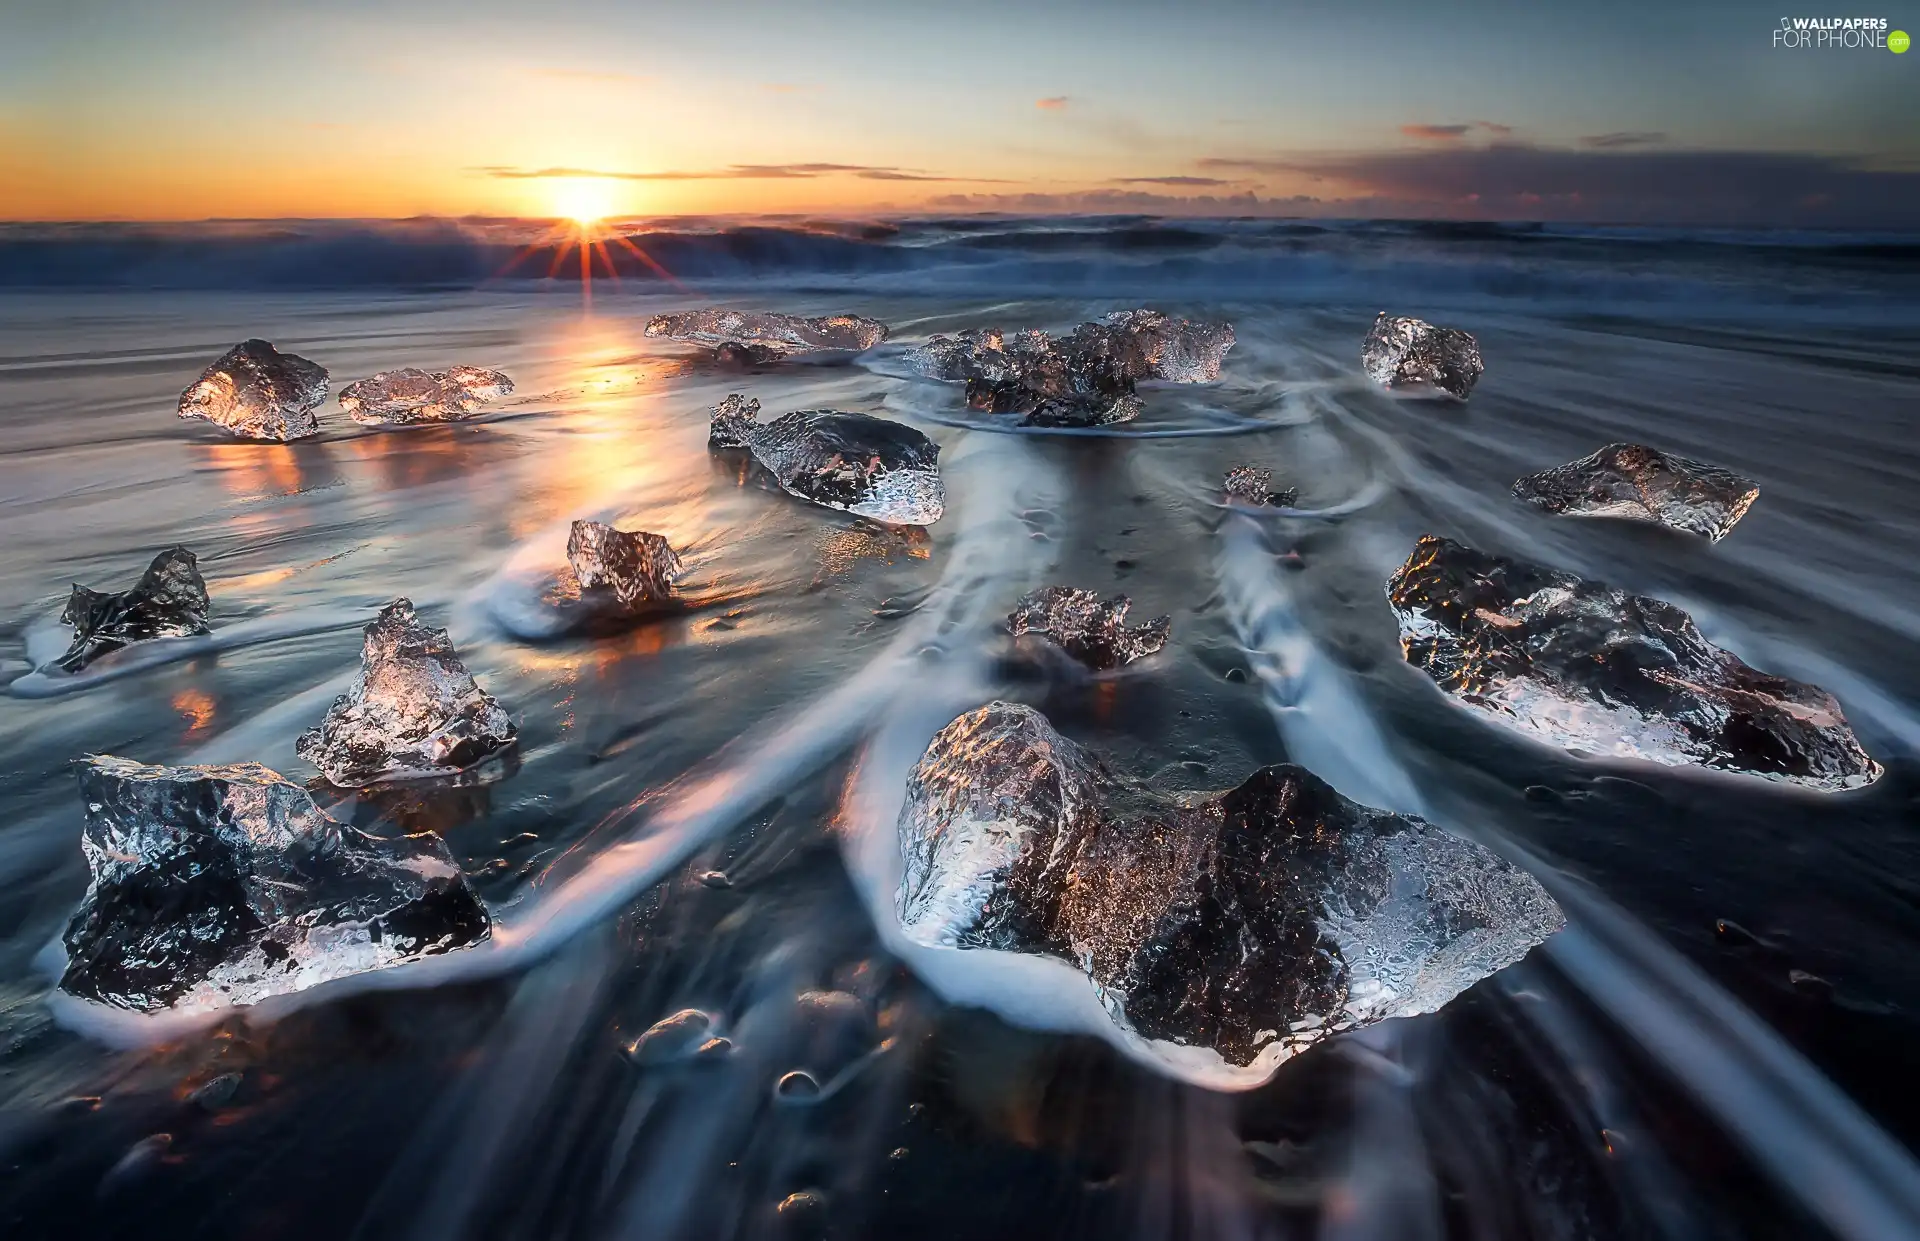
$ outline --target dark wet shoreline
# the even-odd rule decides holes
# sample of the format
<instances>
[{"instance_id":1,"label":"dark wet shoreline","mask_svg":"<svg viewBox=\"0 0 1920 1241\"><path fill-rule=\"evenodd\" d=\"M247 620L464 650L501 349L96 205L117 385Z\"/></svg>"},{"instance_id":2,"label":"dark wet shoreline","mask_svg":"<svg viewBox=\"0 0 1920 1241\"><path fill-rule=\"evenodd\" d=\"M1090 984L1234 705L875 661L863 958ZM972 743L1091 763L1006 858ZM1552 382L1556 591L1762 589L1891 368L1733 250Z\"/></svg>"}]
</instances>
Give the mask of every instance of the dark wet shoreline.
<instances>
[{"instance_id":1,"label":"dark wet shoreline","mask_svg":"<svg viewBox=\"0 0 1920 1241\"><path fill-rule=\"evenodd\" d=\"M955 392L853 365L721 375L639 335L647 314L686 302L603 295L589 319L567 295L8 294L0 493L0 608L10 659L71 581L115 581L176 540L201 552L217 625L412 596L521 724L521 767L485 790L416 790L339 811L371 830L435 830L508 924L695 772L755 761L758 738L876 660L950 568L969 512L985 546L1020 550L979 588L1010 607L1028 578L1130 593L1138 616L1174 615L1170 647L1122 677L1083 680L989 659L995 692L1040 705L1059 728L1172 791L1229 788L1256 766L1290 757L1377 804L1410 787L1425 815L1598 891L1770 1025L1902 1145L1917 1148L1915 912L1920 511L1911 334L1875 338L1779 316L1766 326L1531 317L1518 304L1445 318L1477 333L1489 369L1466 407L1391 401L1359 382L1357 347L1376 306L1300 309L1236 299L1148 299L1167 310L1231 318L1240 337L1218 388L1147 387L1137 431L1190 430L1183 438L1032 436L966 429ZM352 667L359 634L349 625L198 656L52 701L0 700L0 997L0 1159L17 1171L0 1202L10 1236L75 1236L135 1217L160 1236L745 1236L813 1226L776 1204L814 1190L832 1236L1114 1235L1115 1229L1311 1236L1338 1202L1386 1236L1828 1235L1741 1132L1821 1133L1791 1112L1720 1112L1576 976L1596 958L1539 953L1447 1008L1315 1049L1259 1090L1228 1096L1166 1082L1090 1038L1031 1033L943 1000L889 957L854 887L838 830L858 741L839 746L672 868L666 881L524 970L443 987L350 995L282 1019L116 1054L45 1022L31 963L85 886L69 758L100 750L158 763L247 756L292 773L300 702ZM1750 663L1831 689L1887 774L1870 789L1834 796L1555 753L1474 721L1399 660L1381 584L1426 530L1673 600ZM921 544L750 485L708 461L704 407L735 389L774 411L835 405L908 421L941 443L953 508ZM479 361L514 375L517 401L471 424L386 431L353 428L332 405L317 442L242 445L172 418L171 398L221 347L256 332L326 363L340 382L390 366ZM484 604L509 563L546 564L573 517L619 516L706 551L697 573L732 602L605 637L525 645L497 632ZM1762 488L1754 508L1718 547L1616 522L1554 522L1509 500L1511 480L1622 438L1734 467ZM813 1055L795 997L825 987L856 995L885 1054L817 1108L775 1103L770 1082ZM858 309L915 338L985 320L1058 329L1122 303L785 294L766 300L796 314ZM638 1071L619 1050L656 1019L688 1004L726 1011L740 1051L728 1064ZM1312 680L1277 712L1234 610L1257 604L1292 618ZM1227 465L1267 463L1305 510L1351 510L1325 518L1226 514L1214 493ZM187 1096L233 1072L232 1095L210 1107ZM1271 429L1219 436L1252 416Z\"/></svg>"}]
</instances>

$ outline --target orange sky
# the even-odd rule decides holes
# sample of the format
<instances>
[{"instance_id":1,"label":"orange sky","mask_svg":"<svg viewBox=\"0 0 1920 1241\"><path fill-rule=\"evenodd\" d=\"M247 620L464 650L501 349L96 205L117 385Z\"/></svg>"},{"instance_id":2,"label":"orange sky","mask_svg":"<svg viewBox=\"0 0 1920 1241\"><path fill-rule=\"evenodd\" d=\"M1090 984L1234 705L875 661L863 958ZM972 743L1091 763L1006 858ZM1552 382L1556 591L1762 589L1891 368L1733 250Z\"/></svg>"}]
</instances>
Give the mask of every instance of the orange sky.
<instances>
[{"instance_id":1,"label":"orange sky","mask_svg":"<svg viewBox=\"0 0 1920 1241\"><path fill-rule=\"evenodd\" d=\"M580 189L563 178L514 175L566 168L628 175L594 181L608 214L864 213L920 209L956 194L1054 196L1093 194L1202 209L1248 193L1358 202L1408 193L1400 169L1345 169L1340 158L1517 145L1607 159L1628 151L1765 151L1915 163L1920 139L1913 87L1920 56L1785 56L1766 47L1771 18L1748 30L1750 6L1711 0L1695 11L1629 0L1607 21L1480 0L1449 8L1387 0L1338 11L1242 0L1212 0L1177 10L1139 0L1064 0L1044 6L984 0L936 12L881 0L654 0L639 6L608 0L335 0L324 7L279 0L69 0L8 13L0 38L0 219L83 219L558 214ZM1472 211L1472 180L1449 172L1438 209ZM1662 37L1649 41L1637 20L1658 21Z\"/></svg>"}]
</instances>

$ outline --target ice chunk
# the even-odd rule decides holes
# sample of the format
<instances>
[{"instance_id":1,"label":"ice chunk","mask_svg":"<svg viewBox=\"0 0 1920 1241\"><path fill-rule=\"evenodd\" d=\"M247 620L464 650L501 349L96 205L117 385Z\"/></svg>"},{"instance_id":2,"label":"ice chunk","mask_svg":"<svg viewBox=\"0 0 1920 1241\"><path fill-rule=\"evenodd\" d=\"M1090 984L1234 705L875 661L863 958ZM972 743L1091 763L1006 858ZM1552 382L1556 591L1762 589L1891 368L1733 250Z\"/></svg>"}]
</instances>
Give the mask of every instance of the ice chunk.
<instances>
[{"instance_id":1,"label":"ice chunk","mask_svg":"<svg viewBox=\"0 0 1920 1241\"><path fill-rule=\"evenodd\" d=\"M823 410L795 411L764 424L756 422L760 402L734 393L711 411L710 446L716 449L747 449L789 494L885 523L899 525L931 525L944 514L944 487L938 468L939 447L923 434L902 424L865 414Z\"/></svg>"},{"instance_id":2,"label":"ice chunk","mask_svg":"<svg viewBox=\"0 0 1920 1241\"><path fill-rule=\"evenodd\" d=\"M646 337L659 337L729 349L728 361L757 362L794 354L823 351L863 351L886 340L890 330L880 322L857 315L841 315L813 318L712 308L679 313L653 316L644 328Z\"/></svg>"},{"instance_id":3,"label":"ice chunk","mask_svg":"<svg viewBox=\"0 0 1920 1241\"><path fill-rule=\"evenodd\" d=\"M929 377L966 382L969 407L986 412L1022 414L1024 426L1093 426L1128 421L1142 409L1135 389L1136 381L1209 382L1217 379L1222 360L1235 341L1232 325L1175 319L1153 310L1117 311L1057 339L1034 329L1008 335L994 329L962 331L955 337L936 336L909 353L910 362Z\"/></svg>"},{"instance_id":4,"label":"ice chunk","mask_svg":"<svg viewBox=\"0 0 1920 1241\"><path fill-rule=\"evenodd\" d=\"M1419 319L1391 315L1381 311L1362 345L1362 361L1369 378L1384 387L1418 392L1438 390L1465 401L1485 368L1475 338L1463 330L1437 327Z\"/></svg>"},{"instance_id":5,"label":"ice chunk","mask_svg":"<svg viewBox=\"0 0 1920 1241\"><path fill-rule=\"evenodd\" d=\"M995 702L955 719L938 733L910 775L899 827L903 872L897 901L901 924L914 939L934 946L1021 949L1044 941L1075 855L1099 825L1103 803L1113 781L1099 761L1056 733L1042 713L1017 703Z\"/></svg>"},{"instance_id":6,"label":"ice chunk","mask_svg":"<svg viewBox=\"0 0 1920 1241\"><path fill-rule=\"evenodd\" d=\"M950 380L981 379L992 381L1012 379L1047 358L1069 356L1110 361L1112 373L1123 379L1195 383L1216 381L1225 355L1236 341L1231 324L1173 319L1158 311L1139 309L1110 313L1097 322L1083 323L1067 336L1056 338L1035 329L1006 334L996 329L968 329L951 338L936 335L908 355L918 368L931 377Z\"/></svg>"},{"instance_id":7,"label":"ice chunk","mask_svg":"<svg viewBox=\"0 0 1920 1241\"><path fill-rule=\"evenodd\" d=\"M1740 520L1759 493L1755 483L1720 467L1639 445L1614 443L1586 457L1515 481L1513 495L1549 513L1622 518L1655 523L1718 542Z\"/></svg>"},{"instance_id":8,"label":"ice chunk","mask_svg":"<svg viewBox=\"0 0 1920 1241\"><path fill-rule=\"evenodd\" d=\"M1104 353L1116 359L1123 373L1134 379L1186 383L1216 382L1226 353L1237 343L1232 324L1176 319L1154 310L1136 309L1110 313L1094 324L1083 324L1071 337L1079 351Z\"/></svg>"},{"instance_id":9,"label":"ice chunk","mask_svg":"<svg viewBox=\"0 0 1920 1241\"><path fill-rule=\"evenodd\" d=\"M584 597L605 596L617 603L620 610L633 611L666 601L671 595L673 578L681 571L681 561L663 536L648 532L624 532L604 523L578 519L571 524L567 550L571 571Z\"/></svg>"},{"instance_id":10,"label":"ice chunk","mask_svg":"<svg viewBox=\"0 0 1920 1241\"><path fill-rule=\"evenodd\" d=\"M513 392L513 381L500 372L460 364L443 371L427 371L411 368L382 372L347 385L339 395L339 403L357 423L376 425L459 420L477 410L483 404Z\"/></svg>"},{"instance_id":11,"label":"ice chunk","mask_svg":"<svg viewBox=\"0 0 1920 1241\"><path fill-rule=\"evenodd\" d=\"M1243 465L1228 469L1223 482L1223 491L1229 503L1258 507L1291 507L1297 501L1297 492L1294 488L1277 491L1272 488L1272 469Z\"/></svg>"},{"instance_id":12,"label":"ice chunk","mask_svg":"<svg viewBox=\"0 0 1920 1241\"><path fill-rule=\"evenodd\" d=\"M1135 419L1143 409L1132 381L1119 374L1109 360L1057 354L1036 364L1015 378L1001 380L967 379L965 389L968 407L981 412L1021 414L1020 425L1047 427L1088 427L1114 424Z\"/></svg>"},{"instance_id":13,"label":"ice chunk","mask_svg":"<svg viewBox=\"0 0 1920 1241\"><path fill-rule=\"evenodd\" d=\"M64 936L69 960L60 986L74 995L137 1011L245 1004L406 960L465 947L489 936L489 916L436 835L380 839L336 821L317 808L308 792L261 765L153 767L113 756L94 756L79 764L79 781L87 816L81 844L91 872L90 885Z\"/></svg>"},{"instance_id":14,"label":"ice chunk","mask_svg":"<svg viewBox=\"0 0 1920 1241\"><path fill-rule=\"evenodd\" d=\"M1517 731L1568 750L1676 765L1702 765L1831 791L1870 784L1882 769L1861 747L1832 696L1817 687L1760 672L1705 639L1686 612L1658 599L1630 595L1566 573L1479 552L1450 540L1428 534L1387 584L1406 658L1462 703Z\"/></svg>"},{"instance_id":15,"label":"ice chunk","mask_svg":"<svg viewBox=\"0 0 1920 1241\"><path fill-rule=\"evenodd\" d=\"M73 627L75 635L70 649L55 664L65 672L77 672L100 656L137 642L159 638L203 635L210 632L207 619L210 603L205 583L197 569L196 555L178 544L155 557L136 584L126 592L96 592L76 583L60 621Z\"/></svg>"},{"instance_id":16,"label":"ice chunk","mask_svg":"<svg viewBox=\"0 0 1920 1241\"><path fill-rule=\"evenodd\" d=\"M179 417L204 419L217 424L238 437L285 441L318 434L318 422L313 412L328 395L328 375L324 368L298 355L279 353L270 342L252 338L234 347L204 370L199 379L182 393L178 405Z\"/></svg>"},{"instance_id":17,"label":"ice chunk","mask_svg":"<svg viewBox=\"0 0 1920 1241\"><path fill-rule=\"evenodd\" d=\"M1093 591L1051 585L1024 596L1007 619L1008 628L1016 637L1031 633L1049 638L1082 663L1099 670L1112 669L1158 652L1169 639L1170 617L1162 616L1140 626L1127 627L1124 622L1132 601L1124 594L1104 600Z\"/></svg>"},{"instance_id":18,"label":"ice chunk","mask_svg":"<svg viewBox=\"0 0 1920 1241\"><path fill-rule=\"evenodd\" d=\"M1229 1064L1244 1066L1274 1051L1283 1059L1341 1029L1436 1010L1472 984L1518 960L1563 924L1563 914L1535 879L1484 849L1421 821L1357 805L1297 765L1263 767L1232 791L1195 801L1172 802L1124 782L1030 707L996 701L960 717L937 734L911 773L898 826L904 868L895 908L908 937L925 944L1053 956L1086 971L1115 1023L1141 1037L1214 1050Z\"/></svg>"},{"instance_id":19,"label":"ice chunk","mask_svg":"<svg viewBox=\"0 0 1920 1241\"><path fill-rule=\"evenodd\" d=\"M392 601L365 629L361 672L348 693L337 698L320 725L297 738L296 750L337 786L355 787L386 780L448 774L469 767L513 742L516 729L504 710L476 682L456 654L445 629L432 629L419 621L409 600L403 598Z\"/></svg>"}]
</instances>

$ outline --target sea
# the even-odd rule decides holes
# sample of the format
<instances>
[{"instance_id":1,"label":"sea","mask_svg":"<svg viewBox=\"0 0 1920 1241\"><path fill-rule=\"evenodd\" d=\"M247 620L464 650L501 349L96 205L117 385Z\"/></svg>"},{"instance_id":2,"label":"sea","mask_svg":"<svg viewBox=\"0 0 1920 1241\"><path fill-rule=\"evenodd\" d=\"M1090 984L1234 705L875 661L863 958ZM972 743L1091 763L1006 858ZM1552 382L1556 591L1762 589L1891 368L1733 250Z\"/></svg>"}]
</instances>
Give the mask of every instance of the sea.
<instances>
[{"instance_id":1,"label":"sea","mask_svg":"<svg viewBox=\"0 0 1920 1241\"><path fill-rule=\"evenodd\" d=\"M1397 221L960 216L878 220L278 221L0 226L0 992L0 1233L13 1240L117 1236L212 1239L1269 1238L1357 1241L1920 1237L1920 235ZM1332 1037L1263 1076L1220 1079L1136 1054L1064 972L1037 982L972 951L910 952L893 916L896 816L909 766L943 723L994 698L1025 702L1141 786L1174 798L1231 788L1265 763L1299 762L1357 802L1423 817L1530 870L1566 910L1566 929L1442 1008ZM365 622L401 596L439 628L520 730L511 759L485 778L321 792L330 813L371 833L436 833L495 919L491 942L261 1005L168 1021L76 1001L57 990L63 932L89 886L74 760L101 753L157 764L256 762L320 788L293 743L353 681ZM1428 532L1672 602L1749 665L1828 689L1884 776L1844 794L1550 748L1465 710L1404 660L1383 583ZM1235 327L1217 384L1145 384L1137 420L1091 429L1023 427L914 372L905 351L932 335L986 327L1056 331L1137 306ZM904 421L939 444L948 513L930 528L893 529L795 499L707 445L708 409L736 391L765 411L835 408ZM395 367L489 366L516 391L462 422L376 429L323 405L321 435L287 444L242 441L174 414L179 393L231 345L252 337L316 361L341 385ZM1717 545L1644 524L1549 517L1512 499L1513 480L1624 441L1728 467L1760 486L1752 511ZM685 560L691 608L616 632L557 636L525 623L531 583L563 563L569 523L584 517L664 534ZM121 590L172 544L195 551L211 594L212 636L47 676L72 585ZM1112 674L1017 657L1003 620L1021 594L1052 583L1128 595L1135 619L1172 617L1166 650ZM892 337L868 352L737 368L643 331L651 315L705 306L881 319ZM1487 368L1468 402L1402 398L1367 381L1359 347L1381 310L1472 332ZM629 1053L641 1033L687 1009L728 1040L727 1053L653 1065ZM1221 476L1236 465L1269 467L1294 503L1263 514L1222 504Z\"/></svg>"}]
</instances>

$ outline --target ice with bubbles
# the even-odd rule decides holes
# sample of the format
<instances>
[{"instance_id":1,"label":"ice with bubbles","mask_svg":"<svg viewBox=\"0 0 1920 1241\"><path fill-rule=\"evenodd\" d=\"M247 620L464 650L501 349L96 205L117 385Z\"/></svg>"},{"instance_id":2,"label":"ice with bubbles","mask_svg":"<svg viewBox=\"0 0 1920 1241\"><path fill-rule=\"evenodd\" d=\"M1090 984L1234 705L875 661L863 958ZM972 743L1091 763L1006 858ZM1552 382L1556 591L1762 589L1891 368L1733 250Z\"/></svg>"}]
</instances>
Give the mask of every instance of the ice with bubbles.
<instances>
[{"instance_id":1,"label":"ice with bubbles","mask_svg":"<svg viewBox=\"0 0 1920 1241\"><path fill-rule=\"evenodd\" d=\"M571 523L567 548L569 568L582 599L610 601L617 610L636 611L665 602L671 597L673 580L682 568L680 559L663 535L645 531L626 532L600 521L578 520Z\"/></svg>"},{"instance_id":2,"label":"ice with bubbles","mask_svg":"<svg viewBox=\"0 0 1920 1241\"><path fill-rule=\"evenodd\" d=\"M210 602L205 582L198 570L196 554L177 544L156 556L134 586L123 592L100 592L75 584L60 620L75 630L70 649L54 663L64 672L78 672L99 657L138 642L161 638L199 636L210 632L208 617Z\"/></svg>"},{"instance_id":3,"label":"ice with bubbles","mask_svg":"<svg viewBox=\"0 0 1920 1241\"><path fill-rule=\"evenodd\" d=\"M1667 765L1698 765L1830 791L1859 787L1878 779L1882 768L1864 751L1833 696L1817 686L1758 671L1706 638L1685 611L1661 600L1631 595L1576 575L1478 551L1449 539L1429 535L1422 538L1386 586L1406 658L1462 704L1508 727L1560 748L1593 755L1639 759Z\"/></svg>"},{"instance_id":4,"label":"ice with bubbles","mask_svg":"<svg viewBox=\"0 0 1920 1241\"><path fill-rule=\"evenodd\" d=\"M904 864L895 910L908 937L931 946L1050 956L1085 971L1113 1022L1140 1038L1211 1051L1230 1065L1271 1067L1333 1034L1390 1018L1436 1011L1469 986L1516 962L1563 925L1563 913L1536 880L1489 851L1420 820L1354 804L1303 768L1287 764L1263 767L1223 794L1180 800L1161 797L1115 774L1108 763L1058 733L1041 713L1024 705L997 701L960 716L938 733L912 771L897 827Z\"/></svg>"},{"instance_id":5,"label":"ice with bubbles","mask_svg":"<svg viewBox=\"0 0 1920 1241\"><path fill-rule=\"evenodd\" d=\"M420 622L409 599L391 601L365 629L361 670L348 692L336 699L319 725L299 737L295 749L337 786L356 787L387 780L454 774L509 746L517 735L514 724L500 704L480 686L460 660L446 631Z\"/></svg>"},{"instance_id":6,"label":"ice with bubbles","mask_svg":"<svg viewBox=\"0 0 1920 1241\"><path fill-rule=\"evenodd\" d=\"M1078 661L1096 670L1107 670L1137 661L1161 650L1169 639L1171 620L1166 615L1133 627L1125 623L1132 601L1124 594L1102 599L1095 591L1051 585L1023 596L1007 619L1008 630L1016 637L1031 634L1051 640Z\"/></svg>"},{"instance_id":7,"label":"ice with bubbles","mask_svg":"<svg viewBox=\"0 0 1920 1241\"><path fill-rule=\"evenodd\" d=\"M1362 361L1369 378L1384 388L1405 390L1413 394L1444 393L1465 401L1485 369L1476 338L1463 330L1436 326L1417 318L1391 315L1382 310L1362 344Z\"/></svg>"},{"instance_id":8,"label":"ice with bubbles","mask_svg":"<svg viewBox=\"0 0 1920 1241\"><path fill-rule=\"evenodd\" d=\"M1247 465L1231 467L1223 478L1222 491L1229 503L1252 507L1291 507L1297 499L1297 491L1293 489L1275 489L1272 484L1273 472L1270 468Z\"/></svg>"},{"instance_id":9,"label":"ice with bubbles","mask_svg":"<svg viewBox=\"0 0 1920 1241\"><path fill-rule=\"evenodd\" d=\"M59 986L71 995L134 1011L197 1010L252 1003L340 978L468 946L488 938L491 919L437 836L376 837L338 822L317 808L309 792L259 764L158 767L105 755L87 758L77 768L86 817L80 844L92 878L64 936L68 961Z\"/></svg>"},{"instance_id":10,"label":"ice with bubbles","mask_svg":"<svg viewBox=\"0 0 1920 1241\"><path fill-rule=\"evenodd\" d=\"M200 377L181 394L177 408L178 417L209 421L240 438L285 441L316 435L320 429L314 411L328 396L328 374L325 368L299 355L281 352L265 340L249 339L233 347L204 370Z\"/></svg>"},{"instance_id":11,"label":"ice with bubbles","mask_svg":"<svg viewBox=\"0 0 1920 1241\"><path fill-rule=\"evenodd\" d=\"M457 365L441 371L427 371L409 367L380 373L347 385L338 396L339 403L354 421L370 425L397 425L458 420L470 416L488 402L502 398L513 391L512 379L497 371L466 365Z\"/></svg>"},{"instance_id":12,"label":"ice with bubbles","mask_svg":"<svg viewBox=\"0 0 1920 1241\"><path fill-rule=\"evenodd\" d=\"M720 450L747 450L784 490L809 501L893 525L931 525L945 512L945 491L939 468L939 447L919 431L900 423L866 414L826 410L793 411L767 423L758 422L759 400L733 393L710 412L710 447Z\"/></svg>"},{"instance_id":13,"label":"ice with bubbles","mask_svg":"<svg viewBox=\"0 0 1920 1241\"><path fill-rule=\"evenodd\" d=\"M1231 324L1174 319L1158 311L1138 309L1114 312L1058 338L1033 329L1008 334L997 329L969 329L950 337L936 335L908 355L912 365L928 377L965 382L969 407L983 412L1019 414L1025 426L1096 426L1132 420L1143 408L1135 387L1142 379L1195 384L1217 380L1224 356L1236 341Z\"/></svg>"},{"instance_id":14,"label":"ice with bubbles","mask_svg":"<svg viewBox=\"0 0 1920 1241\"><path fill-rule=\"evenodd\" d=\"M703 309L653 316L644 328L645 336L695 343L721 349L729 347L750 351L740 355L741 360L757 361L813 352L864 351L886 340L890 332L886 324L858 315L835 315L809 318L784 314L752 312L720 308Z\"/></svg>"},{"instance_id":15,"label":"ice with bubbles","mask_svg":"<svg viewBox=\"0 0 1920 1241\"><path fill-rule=\"evenodd\" d=\"M1550 514L1619 518L1656 524L1716 542L1727 535L1758 497L1758 485L1731 471L1709 463L1636 444L1612 443L1583 458L1518 479L1511 488L1516 498Z\"/></svg>"}]
</instances>

